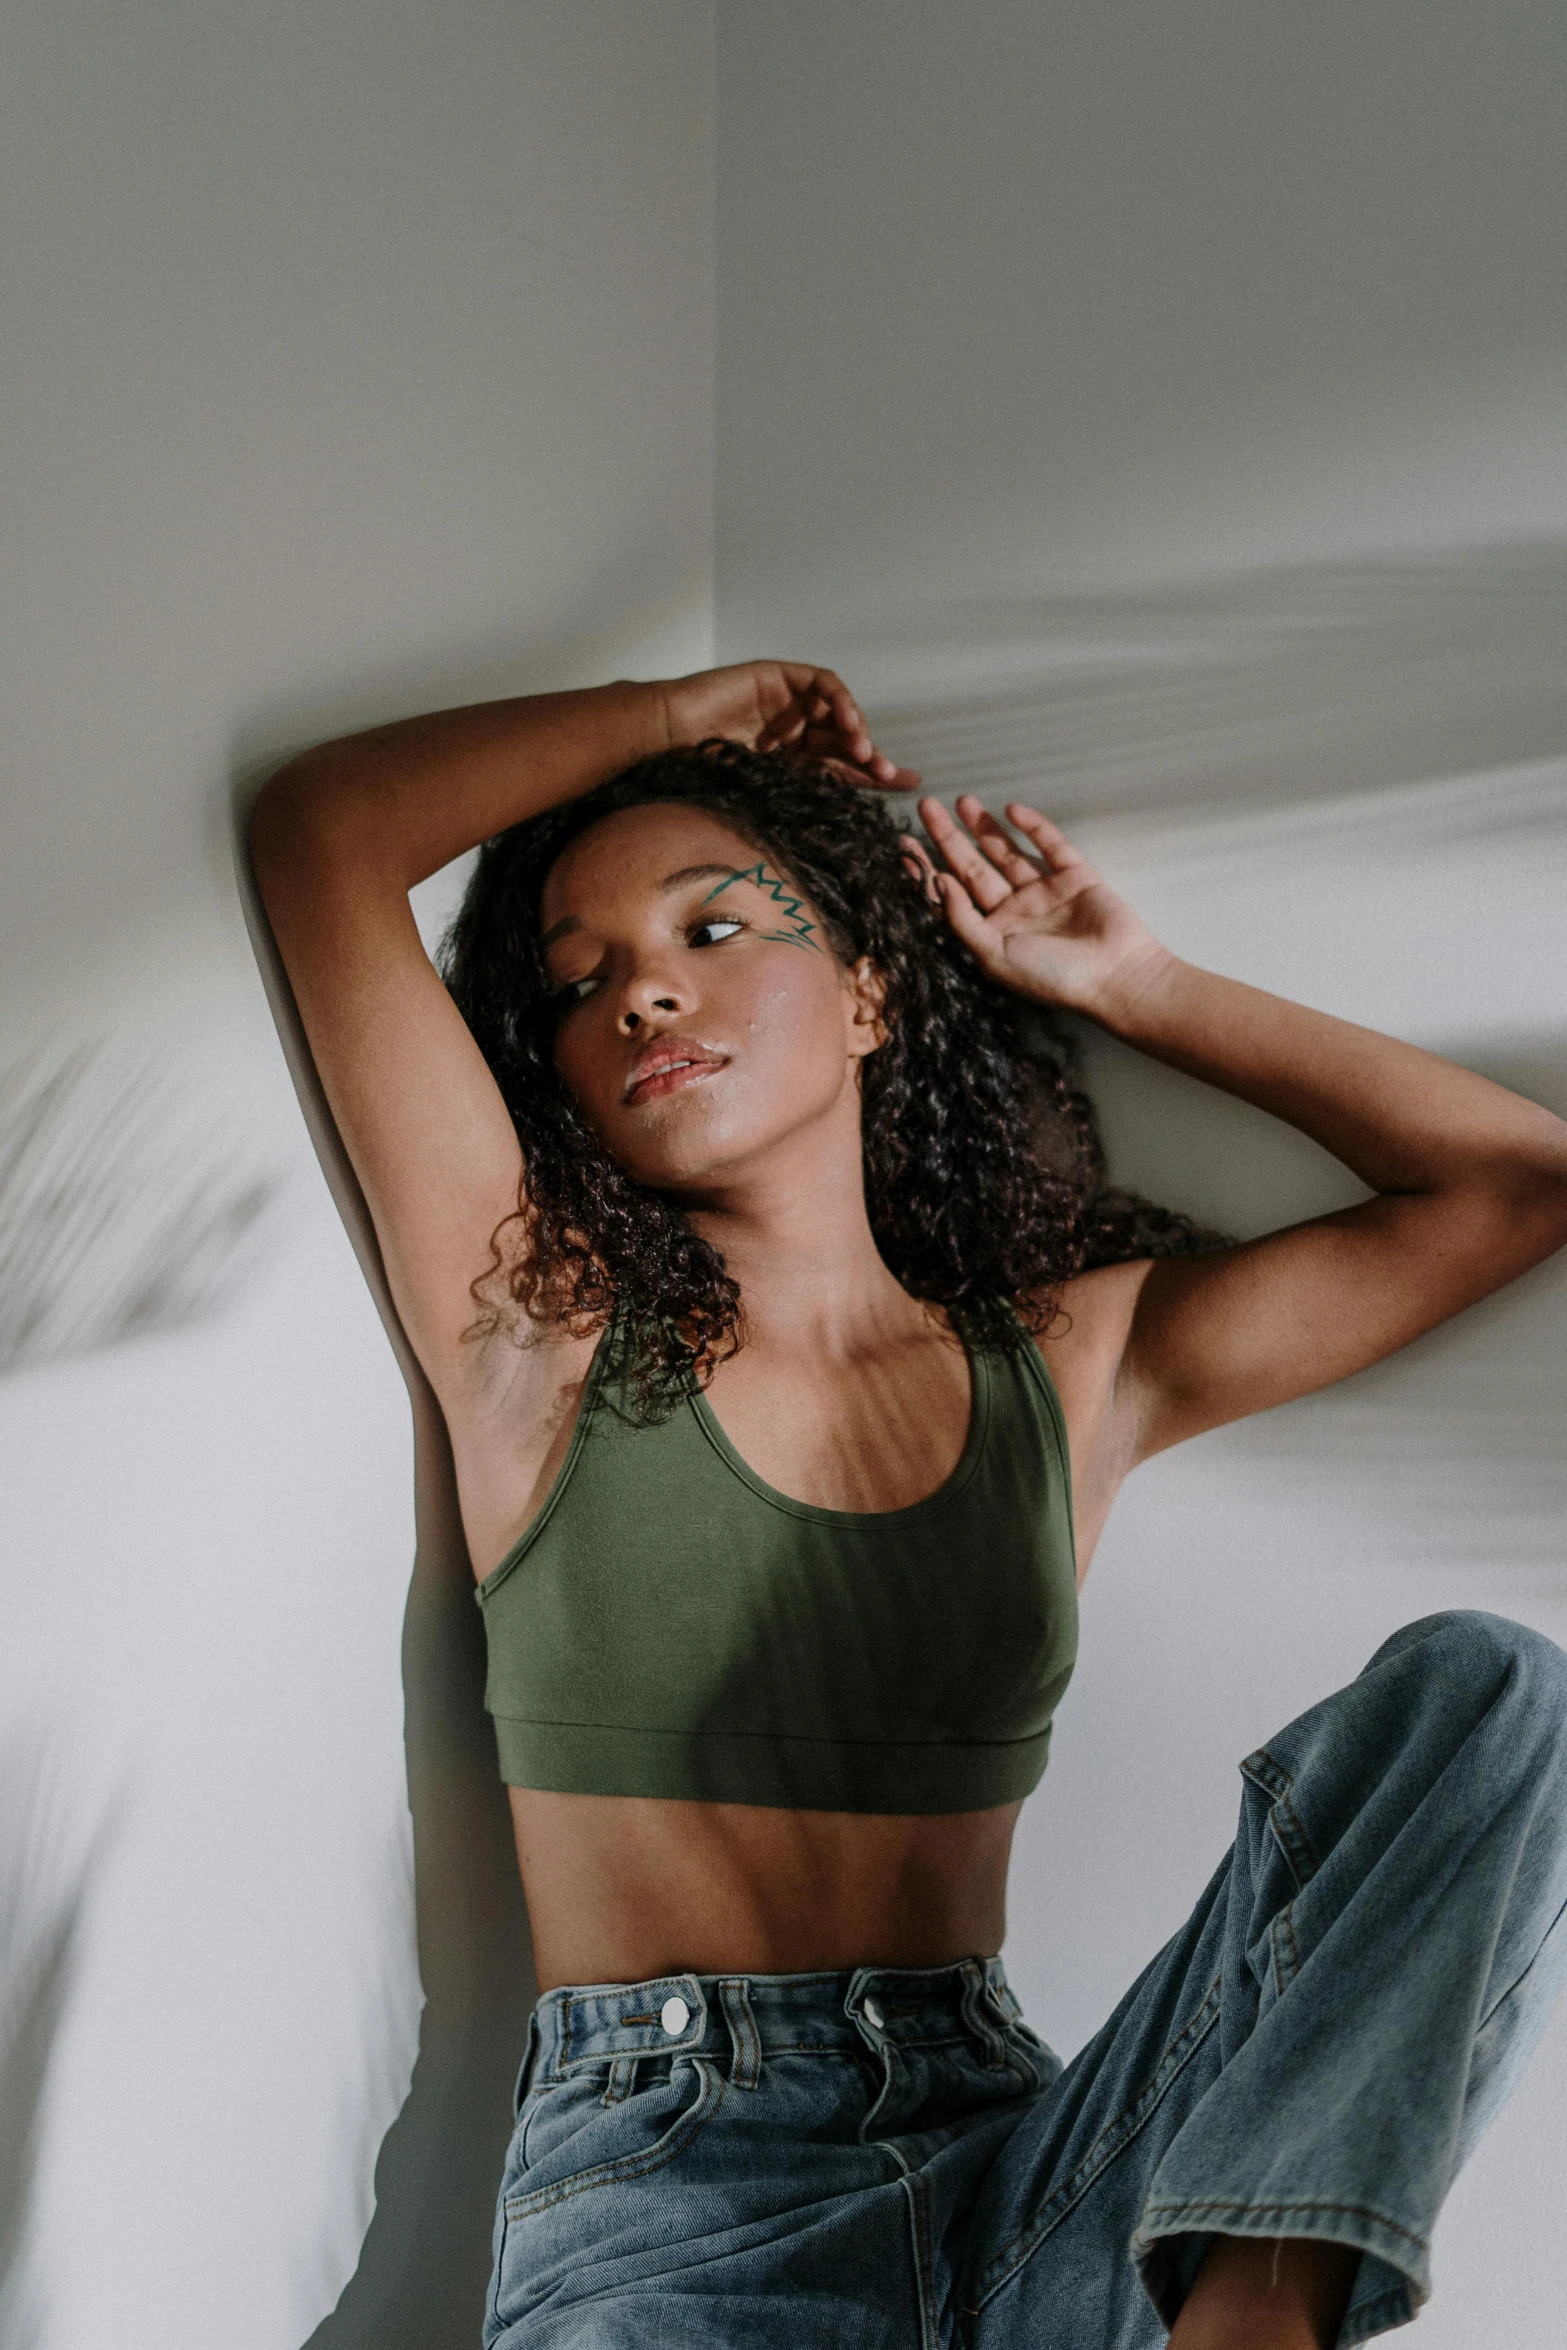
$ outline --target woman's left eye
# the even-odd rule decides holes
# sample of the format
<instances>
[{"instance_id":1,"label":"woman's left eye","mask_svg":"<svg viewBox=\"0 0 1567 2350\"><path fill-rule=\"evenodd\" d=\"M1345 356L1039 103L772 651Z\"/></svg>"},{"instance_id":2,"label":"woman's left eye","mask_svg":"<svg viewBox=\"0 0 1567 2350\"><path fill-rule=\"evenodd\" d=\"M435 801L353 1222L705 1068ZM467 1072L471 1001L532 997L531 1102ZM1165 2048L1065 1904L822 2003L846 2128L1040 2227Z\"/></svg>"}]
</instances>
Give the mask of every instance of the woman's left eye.
<instances>
[{"instance_id":1,"label":"woman's left eye","mask_svg":"<svg viewBox=\"0 0 1567 2350\"><path fill-rule=\"evenodd\" d=\"M745 927L739 920L728 918L714 918L697 925L689 934L689 943L694 946L706 943L719 943L723 937L733 935Z\"/></svg>"},{"instance_id":2,"label":"woman's left eye","mask_svg":"<svg viewBox=\"0 0 1567 2350\"><path fill-rule=\"evenodd\" d=\"M563 982L550 991L550 999L558 1010L566 1010L586 1000L588 994L599 985L596 975L589 974L581 978Z\"/></svg>"}]
</instances>

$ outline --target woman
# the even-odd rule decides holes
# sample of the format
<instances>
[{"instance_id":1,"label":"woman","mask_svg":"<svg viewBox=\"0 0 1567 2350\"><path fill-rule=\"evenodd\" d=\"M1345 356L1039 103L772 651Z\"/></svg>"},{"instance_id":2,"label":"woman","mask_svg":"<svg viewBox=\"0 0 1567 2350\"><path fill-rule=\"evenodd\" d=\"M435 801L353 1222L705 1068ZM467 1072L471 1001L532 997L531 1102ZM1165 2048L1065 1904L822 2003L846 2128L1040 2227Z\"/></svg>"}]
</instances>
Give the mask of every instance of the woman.
<instances>
[{"instance_id":1,"label":"woman","mask_svg":"<svg viewBox=\"0 0 1567 2350\"><path fill-rule=\"evenodd\" d=\"M1023 2022L999 1961L1009 1843L1076 1651L1075 1591L1123 1477L1171 1443L1346 1376L1513 1278L1567 1240L1567 1129L1538 1107L1427 1053L1180 963L1040 814L920 803L930 849L897 835L878 793L908 787L831 671L761 662L668 682L533 697L415 719L307 753L266 787L252 829L257 873L331 1106L368 1198L397 1308L445 1411L490 1646L490 1686L541 1984L500 2200L486 2343L516 2350L571 2344L1134 2345L1275 2350L1359 2340L1407 2318L1427 2293L1430 2225L1453 2174L1537 2035L1565 1955L1567 1658L1540 1636L1479 1613L1426 1618L1244 1764L1239 1836L1191 1919L1067 2069ZM1090 1130L1047 1024L1056 1005L1301 1127L1372 1189L1365 1204L1230 1248L1100 1190ZM439 978L419 945L407 890L476 842L487 842Z\"/></svg>"}]
</instances>

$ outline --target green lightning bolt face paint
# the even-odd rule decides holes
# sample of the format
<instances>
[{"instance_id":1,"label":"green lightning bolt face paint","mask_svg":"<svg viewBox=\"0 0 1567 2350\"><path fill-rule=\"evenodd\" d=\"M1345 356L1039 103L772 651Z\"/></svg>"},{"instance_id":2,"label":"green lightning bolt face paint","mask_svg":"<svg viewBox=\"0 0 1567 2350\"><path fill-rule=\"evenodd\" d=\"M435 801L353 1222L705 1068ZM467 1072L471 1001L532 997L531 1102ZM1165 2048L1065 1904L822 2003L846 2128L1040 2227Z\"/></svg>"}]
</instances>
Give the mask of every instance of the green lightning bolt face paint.
<instances>
[{"instance_id":1,"label":"green lightning bolt face paint","mask_svg":"<svg viewBox=\"0 0 1567 2350\"><path fill-rule=\"evenodd\" d=\"M812 936L817 926L804 917L802 900L790 893L782 879L768 871L764 862L758 862L755 866L737 870L707 894L701 904L706 905L737 882L749 882L768 893L783 913L788 927L757 934L765 939L804 947L814 952L822 952L819 942Z\"/></svg>"}]
</instances>

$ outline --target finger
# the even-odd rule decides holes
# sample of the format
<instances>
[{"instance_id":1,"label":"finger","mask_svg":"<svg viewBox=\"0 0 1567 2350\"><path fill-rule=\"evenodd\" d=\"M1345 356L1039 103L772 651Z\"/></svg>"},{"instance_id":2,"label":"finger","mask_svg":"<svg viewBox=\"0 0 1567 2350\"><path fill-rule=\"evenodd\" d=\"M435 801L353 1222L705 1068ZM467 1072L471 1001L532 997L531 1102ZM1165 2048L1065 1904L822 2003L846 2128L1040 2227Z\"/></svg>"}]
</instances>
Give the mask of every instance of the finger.
<instances>
[{"instance_id":1,"label":"finger","mask_svg":"<svg viewBox=\"0 0 1567 2350\"><path fill-rule=\"evenodd\" d=\"M911 871L911 877L921 884L925 895L931 903L941 904L941 894L937 885L938 877L930 858L923 845L912 834L901 834L900 840L906 863Z\"/></svg>"},{"instance_id":2,"label":"finger","mask_svg":"<svg viewBox=\"0 0 1567 2350\"><path fill-rule=\"evenodd\" d=\"M785 730L780 739L796 740L804 728L839 725L835 704L842 698L863 731L863 722L842 680L831 670L812 664L781 661L771 664L789 692L789 702L772 722L773 726Z\"/></svg>"},{"instance_id":3,"label":"finger","mask_svg":"<svg viewBox=\"0 0 1567 2350\"><path fill-rule=\"evenodd\" d=\"M1075 849L1058 826L1045 816L1021 803L1009 802L1005 811L1009 821L1031 841L1047 864L1056 872L1086 862L1079 850Z\"/></svg>"},{"instance_id":4,"label":"finger","mask_svg":"<svg viewBox=\"0 0 1567 2350\"><path fill-rule=\"evenodd\" d=\"M871 768L878 757L864 714L846 688L839 687L832 698L832 711L845 745L858 764Z\"/></svg>"},{"instance_id":5,"label":"finger","mask_svg":"<svg viewBox=\"0 0 1567 2350\"><path fill-rule=\"evenodd\" d=\"M921 778L918 771L900 766L892 756L879 748L867 737L865 750L854 753L855 763L863 770L863 779L889 792L913 793L919 789Z\"/></svg>"},{"instance_id":6,"label":"finger","mask_svg":"<svg viewBox=\"0 0 1567 2350\"><path fill-rule=\"evenodd\" d=\"M874 747L868 757L858 762L861 782L872 785L890 794L912 794L918 791L922 780L918 771L899 766L890 756Z\"/></svg>"},{"instance_id":7,"label":"finger","mask_svg":"<svg viewBox=\"0 0 1567 2350\"><path fill-rule=\"evenodd\" d=\"M816 664L780 661L774 665L791 693L800 702L807 702L812 698L830 694L833 690L843 690L842 682L833 671Z\"/></svg>"},{"instance_id":8,"label":"finger","mask_svg":"<svg viewBox=\"0 0 1567 2350\"><path fill-rule=\"evenodd\" d=\"M828 724L816 724L805 727L800 747L803 753L829 763L836 763L859 770L864 765L845 741L836 725Z\"/></svg>"},{"instance_id":9,"label":"finger","mask_svg":"<svg viewBox=\"0 0 1567 2350\"><path fill-rule=\"evenodd\" d=\"M810 671L807 683L797 688L801 700L806 704L810 724L834 728L841 738L843 746L857 764L866 764L873 755L874 747L863 713L854 697L838 674L824 667Z\"/></svg>"},{"instance_id":10,"label":"finger","mask_svg":"<svg viewBox=\"0 0 1567 2350\"><path fill-rule=\"evenodd\" d=\"M940 901L951 929L982 963L988 964L993 954L993 941L984 918L961 881L949 874L936 873L934 877Z\"/></svg>"},{"instance_id":11,"label":"finger","mask_svg":"<svg viewBox=\"0 0 1567 2350\"><path fill-rule=\"evenodd\" d=\"M957 813L982 851L1013 888L1023 888L1040 879L1040 862L1023 854L999 819L983 806L974 795L961 795L957 802Z\"/></svg>"},{"instance_id":12,"label":"finger","mask_svg":"<svg viewBox=\"0 0 1567 2350\"><path fill-rule=\"evenodd\" d=\"M916 792L920 781L917 771L903 768L862 736L865 746L863 754L856 752L844 738L838 724L805 726L798 748L825 763L834 763L855 769L854 780L862 786L873 786L890 792Z\"/></svg>"},{"instance_id":13,"label":"finger","mask_svg":"<svg viewBox=\"0 0 1567 2350\"><path fill-rule=\"evenodd\" d=\"M807 736L816 731L836 733L831 754L845 757L863 771L866 779L890 791L918 789L919 772L904 768L876 746L861 706L836 672L826 669L804 670L784 664L784 671L799 701L807 706Z\"/></svg>"},{"instance_id":14,"label":"finger","mask_svg":"<svg viewBox=\"0 0 1567 2350\"><path fill-rule=\"evenodd\" d=\"M836 700L841 697L852 705L853 699L841 678L830 669L811 664L780 662L776 666L793 699L814 721L828 717Z\"/></svg>"},{"instance_id":15,"label":"finger","mask_svg":"<svg viewBox=\"0 0 1567 2350\"><path fill-rule=\"evenodd\" d=\"M919 802L919 814L927 832L951 874L956 875L983 912L990 912L1012 894L1012 887L939 801L928 797Z\"/></svg>"}]
</instances>

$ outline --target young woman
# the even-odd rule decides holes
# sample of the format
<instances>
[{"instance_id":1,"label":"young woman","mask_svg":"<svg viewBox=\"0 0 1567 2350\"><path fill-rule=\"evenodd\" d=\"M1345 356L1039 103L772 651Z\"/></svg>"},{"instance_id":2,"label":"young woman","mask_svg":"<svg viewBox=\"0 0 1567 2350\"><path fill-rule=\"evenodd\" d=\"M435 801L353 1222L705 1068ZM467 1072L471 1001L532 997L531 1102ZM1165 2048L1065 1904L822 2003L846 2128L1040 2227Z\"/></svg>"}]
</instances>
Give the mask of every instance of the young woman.
<instances>
[{"instance_id":1,"label":"young woman","mask_svg":"<svg viewBox=\"0 0 1567 2350\"><path fill-rule=\"evenodd\" d=\"M929 849L897 834L881 794L908 787L831 671L766 663L424 716L313 750L269 783L252 827L257 872L329 1100L369 1201L397 1308L446 1413L490 1648L489 1701L512 1805L541 1984L501 2193L485 2342L517 2350L669 2344L1092 2350L1172 2339L1178 2350L1305 2350L1396 2326L1426 2297L1431 2224L1459 2163L1517 2075L1567 1958L1567 1658L1544 1638L1482 1613L1428 1617L1244 1763L1239 1835L1190 1920L1066 2069L1022 2019L999 1962L1009 1844L1076 1654L1075 1590L1127 1472L1169 1444L1347 1376L1513 1278L1567 1240L1567 1128L1536 1106L1435 1056L1179 962L1041 814L921 802ZM1230 1247L1103 1188L1090 1124L1049 1023L1055 1005L1294 1123L1371 1187L1365 1204ZM438 978L411 919L408 889L476 842L486 844Z\"/></svg>"}]
</instances>

